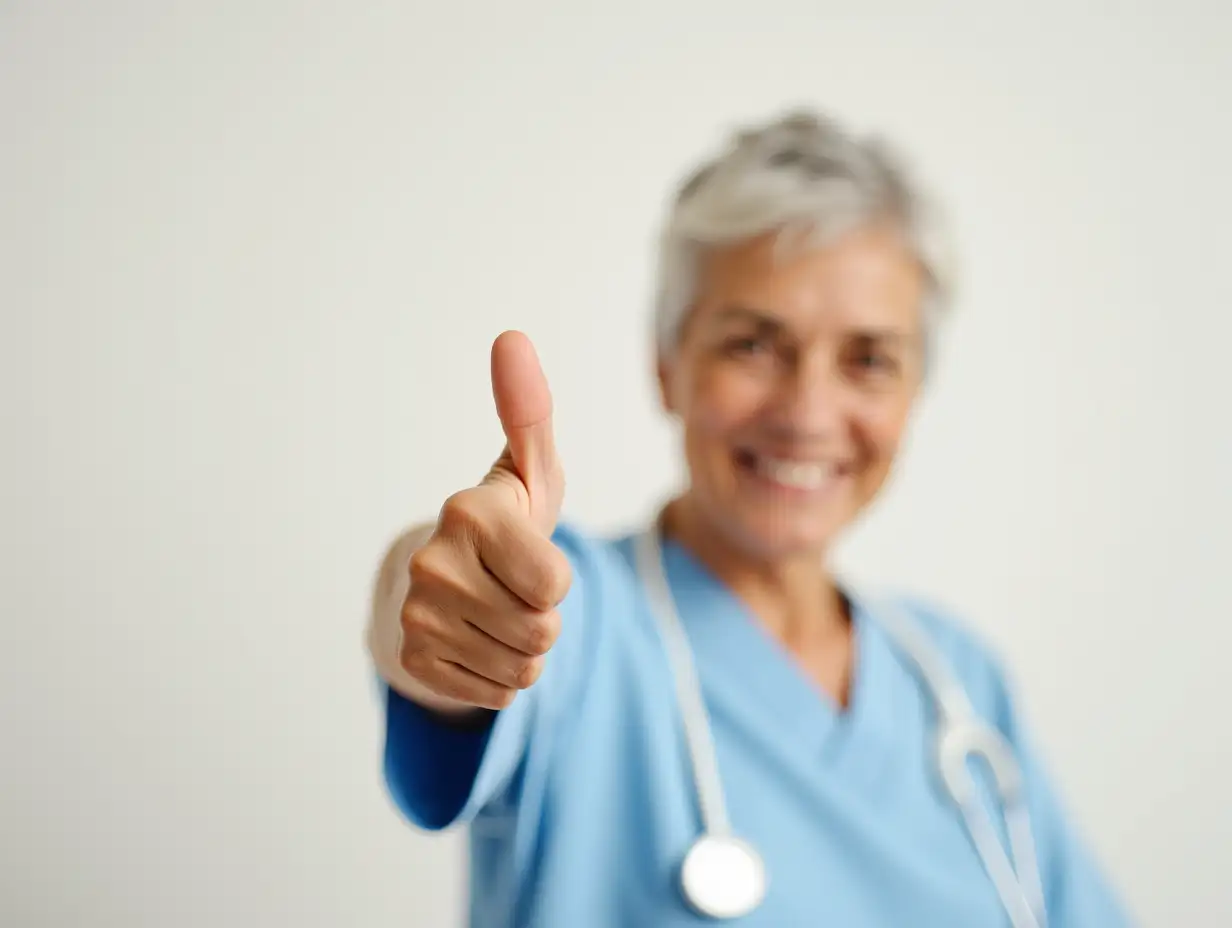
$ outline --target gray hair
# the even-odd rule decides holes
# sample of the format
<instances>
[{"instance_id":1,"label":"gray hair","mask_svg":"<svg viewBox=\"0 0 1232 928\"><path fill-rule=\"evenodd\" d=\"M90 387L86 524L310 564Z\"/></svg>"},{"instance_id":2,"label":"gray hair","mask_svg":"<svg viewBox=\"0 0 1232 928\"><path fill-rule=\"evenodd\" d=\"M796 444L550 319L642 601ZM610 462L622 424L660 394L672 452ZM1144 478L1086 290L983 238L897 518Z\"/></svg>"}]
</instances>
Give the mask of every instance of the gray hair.
<instances>
[{"instance_id":1,"label":"gray hair","mask_svg":"<svg viewBox=\"0 0 1232 928\"><path fill-rule=\"evenodd\" d=\"M660 244L659 282L654 317L655 333L660 357L671 355L693 300L699 261L707 250L773 233L780 235L775 246L795 244L819 245L869 222L894 222L918 260L926 277L925 338L953 298L948 233L925 193L916 187L899 156L881 139L857 137L826 116L799 110L759 126L736 133L725 152L696 170L681 187L672 204Z\"/></svg>"}]
</instances>

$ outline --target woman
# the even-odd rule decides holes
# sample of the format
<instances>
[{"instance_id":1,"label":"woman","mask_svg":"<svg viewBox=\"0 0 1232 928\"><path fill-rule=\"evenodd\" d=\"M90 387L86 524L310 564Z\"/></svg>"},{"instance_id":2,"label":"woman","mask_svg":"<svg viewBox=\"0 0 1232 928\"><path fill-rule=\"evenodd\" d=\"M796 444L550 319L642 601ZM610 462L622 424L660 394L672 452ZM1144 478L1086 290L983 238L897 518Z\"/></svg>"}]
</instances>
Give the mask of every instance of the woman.
<instances>
[{"instance_id":1,"label":"woman","mask_svg":"<svg viewBox=\"0 0 1232 928\"><path fill-rule=\"evenodd\" d=\"M611 540L557 523L565 482L553 442L549 389L528 340L508 332L493 345L491 380L507 447L482 483L447 499L435 524L407 533L386 556L374 599L371 648L388 693L385 777L400 810L419 828L470 824L472 926L674 926L719 916L747 926L1037 926L1099 928L1128 924L1108 885L1072 827L1021 729L998 664L956 620L921 602L868 602L826 569L826 552L884 485L926 371L929 338L946 308L948 284L937 221L904 171L885 150L818 116L798 113L745 132L682 187L665 225L656 326L662 404L682 427L689 482L648 530ZM965 762L964 746L983 748L990 763Z\"/></svg>"}]
</instances>

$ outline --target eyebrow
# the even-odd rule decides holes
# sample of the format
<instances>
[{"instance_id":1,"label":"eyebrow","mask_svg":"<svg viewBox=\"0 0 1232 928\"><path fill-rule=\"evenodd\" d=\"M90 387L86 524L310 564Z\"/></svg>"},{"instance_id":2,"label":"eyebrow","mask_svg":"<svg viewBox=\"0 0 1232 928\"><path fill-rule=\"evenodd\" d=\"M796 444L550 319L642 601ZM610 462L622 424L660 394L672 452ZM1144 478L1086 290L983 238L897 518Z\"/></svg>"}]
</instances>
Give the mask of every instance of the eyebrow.
<instances>
[{"instance_id":1,"label":"eyebrow","mask_svg":"<svg viewBox=\"0 0 1232 928\"><path fill-rule=\"evenodd\" d=\"M773 326L777 328L785 327L784 321L772 314L741 305L726 306L711 317L717 322L740 321L754 322L762 326Z\"/></svg>"},{"instance_id":2,"label":"eyebrow","mask_svg":"<svg viewBox=\"0 0 1232 928\"><path fill-rule=\"evenodd\" d=\"M734 324L754 327L760 336L777 338L790 331L790 326L786 320L770 312L759 310L743 305L730 305L717 310L709 319L709 328L720 329Z\"/></svg>"},{"instance_id":3,"label":"eyebrow","mask_svg":"<svg viewBox=\"0 0 1232 928\"><path fill-rule=\"evenodd\" d=\"M733 305L722 308L712 315L712 320L717 324L732 322L750 322L765 330L782 331L790 328L784 319L771 313L742 305ZM919 340L920 335L918 331L884 327L864 327L847 333L852 336L873 341L897 343L912 343Z\"/></svg>"}]
</instances>

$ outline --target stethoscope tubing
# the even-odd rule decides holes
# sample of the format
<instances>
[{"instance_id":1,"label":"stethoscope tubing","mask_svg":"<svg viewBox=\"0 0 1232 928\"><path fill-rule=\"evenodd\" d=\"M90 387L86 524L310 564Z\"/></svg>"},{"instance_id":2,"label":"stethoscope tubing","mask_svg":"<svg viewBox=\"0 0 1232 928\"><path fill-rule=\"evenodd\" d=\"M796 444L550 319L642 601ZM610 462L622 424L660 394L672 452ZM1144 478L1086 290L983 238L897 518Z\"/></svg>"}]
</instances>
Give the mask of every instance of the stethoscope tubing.
<instances>
[{"instance_id":1,"label":"stethoscope tubing","mask_svg":"<svg viewBox=\"0 0 1232 928\"><path fill-rule=\"evenodd\" d=\"M944 789L962 817L973 844L1015 928L1046 928L1045 906L1021 771L1010 745L997 730L980 719L962 688L928 637L903 609L887 606L874 610L879 625L909 659L924 689L928 692L937 712L936 759ZM709 719L685 627L678 614L662 560L658 521L636 538L634 554L637 572L657 621L673 675L699 807L703 837L732 836ZM977 755L987 763L997 789L1013 859L1006 853L987 809L980 802L968 764Z\"/></svg>"}]
</instances>

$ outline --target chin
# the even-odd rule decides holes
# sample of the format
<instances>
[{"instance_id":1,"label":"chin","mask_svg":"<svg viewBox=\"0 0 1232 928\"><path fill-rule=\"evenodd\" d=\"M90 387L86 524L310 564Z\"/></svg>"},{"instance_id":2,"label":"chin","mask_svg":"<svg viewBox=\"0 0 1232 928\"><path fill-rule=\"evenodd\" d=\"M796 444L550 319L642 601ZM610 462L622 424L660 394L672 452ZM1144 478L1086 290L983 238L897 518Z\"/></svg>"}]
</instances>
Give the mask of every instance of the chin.
<instances>
[{"instance_id":1,"label":"chin","mask_svg":"<svg viewBox=\"0 0 1232 928\"><path fill-rule=\"evenodd\" d=\"M774 561L790 560L802 557L821 557L845 520L836 512L802 510L755 501L743 501L728 512L727 527L733 543L750 555L759 559Z\"/></svg>"},{"instance_id":2,"label":"chin","mask_svg":"<svg viewBox=\"0 0 1232 928\"><path fill-rule=\"evenodd\" d=\"M776 520L771 524L765 524L766 520L757 518L749 527L751 539L767 558L778 560L784 560L807 556L821 556L829 545L834 533L827 522L819 525L815 521L795 520Z\"/></svg>"}]
</instances>

